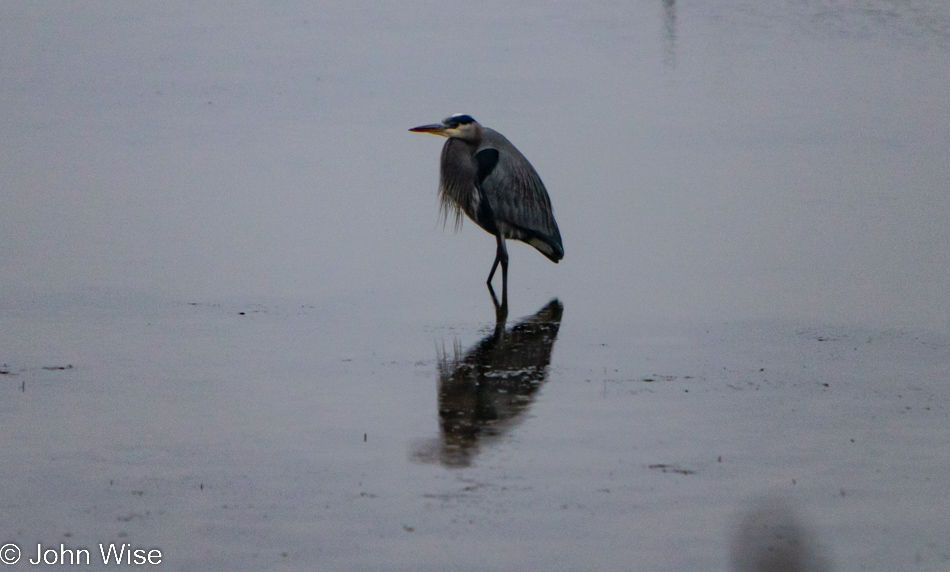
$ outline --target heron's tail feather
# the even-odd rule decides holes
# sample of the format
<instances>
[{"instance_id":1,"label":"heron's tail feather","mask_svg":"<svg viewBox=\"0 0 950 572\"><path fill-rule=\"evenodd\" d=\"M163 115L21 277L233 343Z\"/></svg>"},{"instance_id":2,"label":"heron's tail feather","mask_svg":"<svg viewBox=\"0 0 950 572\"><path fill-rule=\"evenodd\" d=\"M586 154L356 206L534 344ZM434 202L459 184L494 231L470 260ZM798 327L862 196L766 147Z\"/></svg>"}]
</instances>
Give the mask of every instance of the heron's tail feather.
<instances>
[{"instance_id":1,"label":"heron's tail feather","mask_svg":"<svg viewBox=\"0 0 950 572\"><path fill-rule=\"evenodd\" d=\"M563 258L564 254L563 248L559 241L556 242L546 237L535 236L525 241L543 254L553 262L556 263Z\"/></svg>"}]
</instances>

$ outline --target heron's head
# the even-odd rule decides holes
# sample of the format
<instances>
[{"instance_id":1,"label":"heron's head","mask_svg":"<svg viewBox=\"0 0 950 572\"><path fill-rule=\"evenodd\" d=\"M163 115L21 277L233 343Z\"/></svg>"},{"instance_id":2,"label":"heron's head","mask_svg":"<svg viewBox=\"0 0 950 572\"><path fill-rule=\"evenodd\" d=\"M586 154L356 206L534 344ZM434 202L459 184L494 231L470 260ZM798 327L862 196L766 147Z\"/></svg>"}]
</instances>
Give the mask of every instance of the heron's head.
<instances>
[{"instance_id":1,"label":"heron's head","mask_svg":"<svg viewBox=\"0 0 950 572\"><path fill-rule=\"evenodd\" d=\"M450 138L456 138L468 141L477 141L481 135L481 125L470 116L465 114L455 114L444 119L441 123L426 125L415 127L409 130L413 132L429 133L439 135Z\"/></svg>"}]
</instances>

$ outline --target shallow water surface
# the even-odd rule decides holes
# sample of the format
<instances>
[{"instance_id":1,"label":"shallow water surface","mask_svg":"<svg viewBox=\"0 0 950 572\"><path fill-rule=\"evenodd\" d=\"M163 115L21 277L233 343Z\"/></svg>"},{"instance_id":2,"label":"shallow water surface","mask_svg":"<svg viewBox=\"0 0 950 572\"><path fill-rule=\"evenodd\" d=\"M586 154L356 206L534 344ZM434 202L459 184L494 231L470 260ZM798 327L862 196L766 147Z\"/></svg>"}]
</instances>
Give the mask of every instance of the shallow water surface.
<instances>
[{"instance_id":1,"label":"shallow water surface","mask_svg":"<svg viewBox=\"0 0 950 572\"><path fill-rule=\"evenodd\" d=\"M950 566L950 359L950 200L950 12L944 2L852 2L791 1L702 3L645 1L488 5L476 11L423 1L385 9L338 2L275 5L222 3L103 6L19 2L0 4L0 102L4 111L0 142L0 431L7 437L0 451L0 543L19 547L21 569L46 548L48 562L88 548L96 570L100 544L159 550L170 570L943 570ZM495 241L471 223L455 234L437 224L438 139L406 130L463 111L506 134L530 159L548 186L567 254L556 267L525 245L510 244L509 309L503 321L485 285Z\"/></svg>"},{"instance_id":2,"label":"shallow water surface","mask_svg":"<svg viewBox=\"0 0 950 572\"><path fill-rule=\"evenodd\" d=\"M790 548L819 569L833 560L897 569L911 561L936 570L946 562L947 431L946 336L908 331L802 327L784 323L659 326L579 334L568 305L553 301L536 314L487 331L478 322L433 327L408 321L391 344L382 336L339 335L331 326L346 311L274 304L238 306L162 302L74 300L50 312L51 302L23 303L25 314L3 320L22 335L5 347L21 358L4 366L3 428L12 439L4 450L3 468L9 541L85 547L112 540L161 549L172 569L291 569L310 566L335 570L485 570L515 567L566 569L625 569L635 562L652 569L729 569L730 546L752 551L764 541L757 526L744 541L742 519L772 516L807 540Z\"/></svg>"}]
</instances>

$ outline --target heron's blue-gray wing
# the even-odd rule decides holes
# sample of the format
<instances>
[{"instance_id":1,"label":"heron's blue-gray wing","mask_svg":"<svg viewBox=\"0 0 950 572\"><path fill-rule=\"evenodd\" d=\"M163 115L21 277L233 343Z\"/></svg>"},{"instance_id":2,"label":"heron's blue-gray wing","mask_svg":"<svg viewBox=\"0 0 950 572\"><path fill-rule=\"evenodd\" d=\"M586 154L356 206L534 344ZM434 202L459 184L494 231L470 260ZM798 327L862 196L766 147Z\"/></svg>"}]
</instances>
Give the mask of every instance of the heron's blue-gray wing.
<instances>
[{"instance_id":1,"label":"heron's blue-gray wing","mask_svg":"<svg viewBox=\"0 0 950 572\"><path fill-rule=\"evenodd\" d=\"M536 171L522 154L500 134L493 132L493 137L485 141L475 157L480 190L488 200L495 223L507 229L506 237L523 241L533 246L554 262L563 258L563 248L558 227L554 217L549 196L544 185Z\"/></svg>"}]
</instances>

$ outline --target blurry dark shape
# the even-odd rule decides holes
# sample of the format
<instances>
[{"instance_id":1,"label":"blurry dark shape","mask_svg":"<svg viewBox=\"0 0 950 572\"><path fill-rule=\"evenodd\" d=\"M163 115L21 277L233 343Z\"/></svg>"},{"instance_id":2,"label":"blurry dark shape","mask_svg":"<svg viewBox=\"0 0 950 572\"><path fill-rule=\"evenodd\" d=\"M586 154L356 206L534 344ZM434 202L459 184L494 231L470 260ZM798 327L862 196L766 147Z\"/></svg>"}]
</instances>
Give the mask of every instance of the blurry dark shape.
<instances>
[{"instance_id":1,"label":"blurry dark shape","mask_svg":"<svg viewBox=\"0 0 950 572\"><path fill-rule=\"evenodd\" d=\"M556 298L532 316L507 329L503 320L497 322L493 333L464 354L460 345L456 344L451 359L444 350L438 358L438 394L440 438L416 447L412 457L419 462L438 462L447 467L462 467L470 465L482 445L492 442L517 425L544 381L563 312L563 305Z\"/></svg>"},{"instance_id":2,"label":"blurry dark shape","mask_svg":"<svg viewBox=\"0 0 950 572\"><path fill-rule=\"evenodd\" d=\"M441 211L446 220L450 213L454 216L456 229L461 226L463 213L483 229L496 237L496 256L487 281L490 289L492 279L499 264L502 268L502 306L507 303L507 281L508 259L506 239L518 240L529 244L555 263L563 258L564 252L561 238L547 191L537 172L520 151L501 134L480 124L469 115L457 114L446 118L440 123L414 127L409 131L439 135L447 138L441 153L439 194Z\"/></svg>"},{"instance_id":3,"label":"blurry dark shape","mask_svg":"<svg viewBox=\"0 0 950 572\"><path fill-rule=\"evenodd\" d=\"M676 51L676 11L675 0L662 0L665 43L664 63L670 67L675 67Z\"/></svg>"},{"instance_id":4,"label":"blurry dark shape","mask_svg":"<svg viewBox=\"0 0 950 572\"><path fill-rule=\"evenodd\" d=\"M742 519L733 534L731 557L734 572L830 572L832 568L829 561L821 555L812 534L783 501L774 499L768 499L758 502Z\"/></svg>"}]
</instances>

